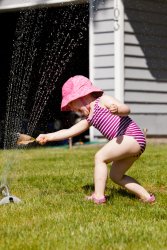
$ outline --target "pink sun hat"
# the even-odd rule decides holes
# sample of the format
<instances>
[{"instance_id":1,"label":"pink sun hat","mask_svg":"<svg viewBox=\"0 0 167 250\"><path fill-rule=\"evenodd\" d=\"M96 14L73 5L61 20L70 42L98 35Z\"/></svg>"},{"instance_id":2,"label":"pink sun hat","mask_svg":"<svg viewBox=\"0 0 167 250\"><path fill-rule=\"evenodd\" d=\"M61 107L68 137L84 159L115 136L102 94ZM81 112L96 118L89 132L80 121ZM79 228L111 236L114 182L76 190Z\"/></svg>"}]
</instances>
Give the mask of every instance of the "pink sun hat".
<instances>
[{"instance_id":1,"label":"pink sun hat","mask_svg":"<svg viewBox=\"0 0 167 250\"><path fill-rule=\"evenodd\" d=\"M77 99L85 96L91 93L97 93L97 96L101 96L103 94L103 90L92 85L91 81L87 78L81 75L77 75L68 79L64 84L62 88L62 95L61 110L64 111L70 111L69 103Z\"/></svg>"}]
</instances>

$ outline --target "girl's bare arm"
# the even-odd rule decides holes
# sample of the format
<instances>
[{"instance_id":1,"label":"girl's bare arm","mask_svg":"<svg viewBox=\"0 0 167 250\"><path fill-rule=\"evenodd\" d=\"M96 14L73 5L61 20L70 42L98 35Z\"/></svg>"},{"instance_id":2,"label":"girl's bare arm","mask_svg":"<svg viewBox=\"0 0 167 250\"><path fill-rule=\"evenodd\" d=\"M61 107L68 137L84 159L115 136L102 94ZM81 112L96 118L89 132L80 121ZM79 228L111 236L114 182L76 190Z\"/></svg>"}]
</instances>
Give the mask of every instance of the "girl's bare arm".
<instances>
[{"instance_id":1,"label":"girl's bare arm","mask_svg":"<svg viewBox=\"0 0 167 250\"><path fill-rule=\"evenodd\" d=\"M130 109L127 105L122 103L113 97L105 95L103 95L100 100L101 104L110 110L113 114L121 116L125 116L129 115L130 111Z\"/></svg>"},{"instance_id":2,"label":"girl's bare arm","mask_svg":"<svg viewBox=\"0 0 167 250\"><path fill-rule=\"evenodd\" d=\"M47 142L55 141L59 141L67 139L71 137L77 136L85 131L89 128L89 124L85 118L84 120L82 120L68 129L63 129L56 132L45 134L40 134L36 139L36 141L43 145L44 144Z\"/></svg>"}]
</instances>

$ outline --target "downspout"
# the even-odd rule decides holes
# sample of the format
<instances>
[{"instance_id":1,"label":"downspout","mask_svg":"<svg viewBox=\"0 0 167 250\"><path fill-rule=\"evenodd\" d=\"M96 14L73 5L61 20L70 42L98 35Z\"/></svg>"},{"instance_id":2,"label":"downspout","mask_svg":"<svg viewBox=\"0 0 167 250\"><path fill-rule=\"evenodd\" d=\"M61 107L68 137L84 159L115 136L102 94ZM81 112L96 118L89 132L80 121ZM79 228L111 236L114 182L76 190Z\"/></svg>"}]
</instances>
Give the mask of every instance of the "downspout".
<instances>
[{"instance_id":1,"label":"downspout","mask_svg":"<svg viewBox=\"0 0 167 250\"><path fill-rule=\"evenodd\" d=\"M94 78L94 38L93 40L94 36L94 32L93 25L94 27L93 19L94 15L93 10L93 0L90 0L89 3L89 78L93 84ZM89 130L89 138L90 142L93 142L95 140L94 135L94 128L91 126Z\"/></svg>"},{"instance_id":2,"label":"downspout","mask_svg":"<svg viewBox=\"0 0 167 250\"><path fill-rule=\"evenodd\" d=\"M115 98L122 102L124 102L124 7L123 0L114 0L114 54L115 52L114 59L114 68L115 82L114 80L115 86Z\"/></svg>"}]
</instances>

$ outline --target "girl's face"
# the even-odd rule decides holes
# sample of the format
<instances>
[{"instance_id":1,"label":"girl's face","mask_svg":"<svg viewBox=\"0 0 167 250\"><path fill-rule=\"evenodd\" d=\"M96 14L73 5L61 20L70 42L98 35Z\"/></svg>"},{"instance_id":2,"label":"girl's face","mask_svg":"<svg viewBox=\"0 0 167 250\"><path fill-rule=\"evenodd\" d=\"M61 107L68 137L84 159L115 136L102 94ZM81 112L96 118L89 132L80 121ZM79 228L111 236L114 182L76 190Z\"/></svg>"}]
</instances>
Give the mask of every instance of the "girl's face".
<instances>
[{"instance_id":1,"label":"girl's face","mask_svg":"<svg viewBox=\"0 0 167 250\"><path fill-rule=\"evenodd\" d=\"M90 111L90 109L89 105L87 105L84 99L85 98L82 98L78 99L74 101L71 102L70 105L71 110L77 112L81 113L83 116L88 116Z\"/></svg>"}]
</instances>

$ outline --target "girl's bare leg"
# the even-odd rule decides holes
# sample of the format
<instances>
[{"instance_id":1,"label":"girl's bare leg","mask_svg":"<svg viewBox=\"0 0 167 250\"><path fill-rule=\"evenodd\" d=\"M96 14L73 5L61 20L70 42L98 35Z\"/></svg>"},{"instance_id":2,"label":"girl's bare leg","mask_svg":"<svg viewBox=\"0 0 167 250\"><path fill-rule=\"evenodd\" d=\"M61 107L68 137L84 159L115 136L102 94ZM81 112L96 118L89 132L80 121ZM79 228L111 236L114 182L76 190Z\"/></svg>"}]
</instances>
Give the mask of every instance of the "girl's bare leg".
<instances>
[{"instance_id":1,"label":"girl's bare leg","mask_svg":"<svg viewBox=\"0 0 167 250\"><path fill-rule=\"evenodd\" d=\"M95 194L96 198L100 198L104 196L106 184L108 173L107 164L104 162L100 162L96 161L95 163L94 176L95 190Z\"/></svg>"},{"instance_id":2,"label":"girl's bare leg","mask_svg":"<svg viewBox=\"0 0 167 250\"><path fill-rule=\"evenodd\" d=\"M150 197L150 195L145 188L140 185L135 179L129 176L125 175L126 171L130 168L136 159L135 157L131 157L113 162L110 173L110 176L113 181L119 185L125 188L136 195L137 196L141 199L144 200L148 200Z\"/></svg>"},{"instance_id":3,"label":"girl's bare leg","mask_svg":"<svg viewBox=\"0 0 167 250\"><path fill-rule=\"evenodd\" d=\"M150 196L148 192L138 184L133 178L129 177L125 177L124 174L129 168L137 158L137 157L134 156L140 153L140 147L136 140L132 137L126 136L121 136L116 138L115 138L107 143L107 144L96 153L95 158L94 183L95 181L95 194L97 198L101 198L104 195L107 177L107 163L112 162L114 162L111 172L111 176L114 181L120 185L124 187L138 195L139 197L143 197L147 198ZM140 190L139 185L141 188Z\"/></svg>"}]
</instances>

